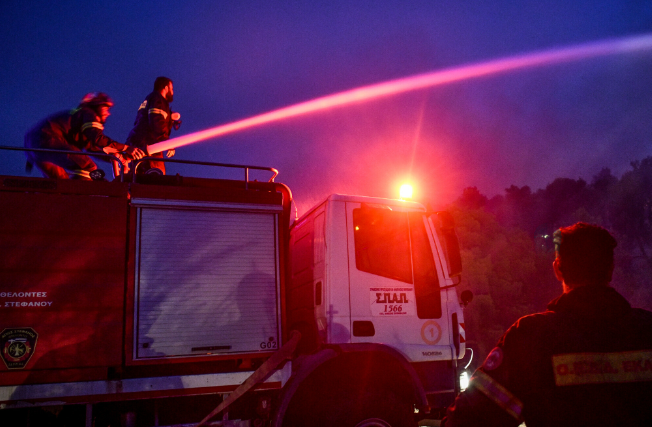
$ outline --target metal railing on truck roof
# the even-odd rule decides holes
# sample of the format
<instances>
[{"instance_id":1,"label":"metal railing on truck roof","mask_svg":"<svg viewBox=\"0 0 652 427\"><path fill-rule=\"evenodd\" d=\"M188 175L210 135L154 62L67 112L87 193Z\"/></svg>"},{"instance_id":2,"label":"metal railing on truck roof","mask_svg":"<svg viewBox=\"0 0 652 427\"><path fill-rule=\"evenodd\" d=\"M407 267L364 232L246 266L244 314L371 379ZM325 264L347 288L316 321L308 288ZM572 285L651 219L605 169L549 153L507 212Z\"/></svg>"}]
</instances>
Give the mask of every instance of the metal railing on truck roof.
<instances>
[{"instance_id":1,"label":"metal railing on truck roof","mask_svg":"<svg viewBox=\"0 0 652 427\"><path fill-rule=\"evenodd\" d=\"M221 163L184 160L153 157L148 156L141 159L132 161L133 169L136 170L141 162L148 160L160 161L174 163L188 164L243 169L245 186L250 182L249 177L249 171L253 170L270 171L272 175L268 182L273 182L278 174L278 170L274 168L258 166ZM125 176L124 167L117 157L113 155L104 153L87 152L66 150L4 146L0 146L0 150L4 150L40 152L51 152L63 154L82 155L86 155L92 157L102 158L116 165L119 169L119 174L114 173L114 175L119 175L120 182L124 182ZM136 181L136 173L131 176L132 182Z\"/></svg>"},{"instance_id":2,"label":"metal railing on truck roof","mask_svg":"<svg viewBox=\"0 0 652 427\"><path fill-rule=\"evenodd\" d=\"M136 171L143 161L151 160L159 162L160 161L174 163L188 164L212 166L230 168L240 168L244 170L244 179L245 183L249 183L249 170L255 170L268 171L272 173L272 176L268 182L274 182L274 180L279 173L277 169L269 167L256 166L221 163L196 161L154 157L147 156L141 159L132 161L134 171ZM133 173L132 176L132 182L135 182L135 178L137 174Z\"/></svg>"}]
</instances>

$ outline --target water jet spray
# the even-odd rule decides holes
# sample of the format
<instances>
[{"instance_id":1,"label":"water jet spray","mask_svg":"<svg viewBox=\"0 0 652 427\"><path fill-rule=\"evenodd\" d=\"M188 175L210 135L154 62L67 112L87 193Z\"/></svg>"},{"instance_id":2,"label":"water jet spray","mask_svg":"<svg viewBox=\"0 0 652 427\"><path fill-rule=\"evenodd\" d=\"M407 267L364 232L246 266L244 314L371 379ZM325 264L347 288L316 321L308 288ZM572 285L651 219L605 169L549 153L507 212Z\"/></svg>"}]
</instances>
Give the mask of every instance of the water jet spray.
<instances>
[{"instance_id":1,"label":"water jet spray","mask_svg":"<svg viewBox=\"0 0 652 427\"><path fill-rule=\"evenodd\" d=\"M652 49L652 34L589 43L515 56L412 76L372 85L361 87L300 103L223 125L157 143L147 147L150 154L157 153L269 123L310 113L397 94L450 83L522 69L551 65L566 62L571 62L590 58Z\"/></svg>"}]
</instances>

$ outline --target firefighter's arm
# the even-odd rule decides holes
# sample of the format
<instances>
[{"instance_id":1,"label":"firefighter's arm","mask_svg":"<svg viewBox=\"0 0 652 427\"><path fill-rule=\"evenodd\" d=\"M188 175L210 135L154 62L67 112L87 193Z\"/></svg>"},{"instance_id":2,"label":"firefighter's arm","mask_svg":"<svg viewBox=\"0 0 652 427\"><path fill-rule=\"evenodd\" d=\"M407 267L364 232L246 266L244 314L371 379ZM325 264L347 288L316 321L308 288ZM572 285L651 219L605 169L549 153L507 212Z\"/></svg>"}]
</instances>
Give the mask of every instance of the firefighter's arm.
<instances>
[{"instance_id":1,"label":"firefighter's arm","mask_svg":"<svg viewBox=\"0 0 652 427\"><path fill-rule=\"evenodd\" d=\"M467 389L457 397L453 405L448 408L446 416L442 422L441 426L449 427L466 426L499 426L516 427L523 422L523 403L515 394L514 389L520 381L529 381L522 376L519 359L524 356L520 349L523 343L517 331L518 322L505 333L496 346L489 354L480 368L476 370L472 376Z\"/></svg>"},{"instance_id":2,"label":"firefighter's arm","mask_svg":"<svg viewBox=\"0 0 652 427\"><path fill-rule=\"evenodd\" d=\"M98 116L89 113L85 113L82 117L82 122L81 131L84 138L90 143L89 150L97 152L104 152L108 154L123 153L127 159L140 159L146 155L142 150L122 144L108 137L103 133L104 127Z\"/></svg>"},{"instance_id":3,"label":"firefighter's arm","mask_svg":"<svg viewBox=\"0 0 652 427\"><path fill-rule=\"evenodd\" d=\"M114 142L116 142L103 134L104 126L98 117L93 115L88 114L83 117L83 123L81 129L83 136L90 145L90 151L101 151L106 146Z\"/></svg>"},{"instance_id":4,"label":"firefighter's arm","mask_svg":"<svg viewBox=\"0 0 652 427\"><path fill-rule=\"evenodd\" d=\"M130 160L134 160L140 159L146 156L146 153L141 150L141 149L123 144L113 141L102 149L105 153L110 154L116 154L120 153L120 157L124 157Z\"/></svg>"},{"instance_id":5,"label":"firefighter's arm","mask_svg":"<svg viewBox=\"0 0 652 427\"><path fill-rule=\"evenodd\" d=\"M172 127L176 130L178 130L181 124L180 115L180 113L176 112L171 112L171 121ZM168 158L174 157L175 153L175 149L169 149L171 150L167 150L166 154Z\"/></svg>"},{"instance_id":6,"label":"firefighter's arm","mask_svg":"<svg viewBox=\"0 0 652 427\"><path fill-rule=\"evenodd\" d=\"M171 112L171 127L177 130L179 129L181 124L180 113L176 112ZM166 154L168 158L174 157L175 153L175 149L169 149ZM171 128L170 131L171 133Z\"/></svg>"},{"instance_id":7,"label":"firefighter's arm","mask_svg":"<svg viewBox=\"0 0 652 427\"><path fill-rule=\"evenodd\" d=\"M468 389L457 396L453 404L447 409L445 417L441 421L441 427L517 427L522 421L520 416L517 418L510 414L500 405L498 405L494 399L489 397L482 391L477 382L476 372L472 378L471 382Z\"/></svg>"},{"instance_id":8,"label":"firefighter's arm","mask_svg":"<svg viewBox=\"0 0 652 427\"><path fill-rule=\"evenodd\" d=\"M180 113L176 112L171 112L171 116L172 126L175 130L179 130L180 126L181 126L182 122L180 118Z\"/></svg>"},{"instance_id":9,"label":"firefighter's arm","mask_svg":"<svg viewBox=\"0 0 652 427\"><path fill-rule=\"evenodd\" d=\"M169 137L170 127L169 125L170 121L168 110L161 100L157 100L148 106L148 111L147 111L150 130L151 130L153 138L158 142L165 140Z\"/></svg>"}]
</instances>

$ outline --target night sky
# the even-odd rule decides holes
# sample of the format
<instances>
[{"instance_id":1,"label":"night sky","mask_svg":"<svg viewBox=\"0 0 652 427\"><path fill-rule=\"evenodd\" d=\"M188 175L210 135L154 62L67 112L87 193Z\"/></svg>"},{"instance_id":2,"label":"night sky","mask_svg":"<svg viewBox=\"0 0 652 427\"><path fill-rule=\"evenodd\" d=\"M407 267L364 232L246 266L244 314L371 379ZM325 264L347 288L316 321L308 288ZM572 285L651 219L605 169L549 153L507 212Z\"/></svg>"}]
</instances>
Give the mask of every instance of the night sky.
<instances>
[{"instance_id":1,"label":"night sky","mask_svg":"<svg viewBox=\"0 0 652 427\"><path fill-rule=\"evenodd\" d=\"M181 113L183 124L173 137L185 135L357 87L514 56L602 41L652 34L652 1L616 0L460 1L241 1L73 2L3 0L0 18L0 145L22 146L24 133L39 120L56 111L74 108L86 92L106 91L116 101L104 133L123 143L132 126L137 109L159 75L169 76L175 83L175 99L170 108ZM415 183L415 199L441 205L459 196L463 187L474 186L490 198L513 184L539 190L558 177L590 179L606 166L618 177L630 168L630 162L652 156L652 50L647 47L633 52L536 67L437 86L284 120L178 148L177 159L229 162L279 168L278 180L291 186L301 213L331 192L395 198L399 184L408 179ZM0 173L24 175L24 156L18 152L0 152ZM174 164L167 170L184 175L217 176L209 167L192 171Z\"/></svg>"}]
</instances>

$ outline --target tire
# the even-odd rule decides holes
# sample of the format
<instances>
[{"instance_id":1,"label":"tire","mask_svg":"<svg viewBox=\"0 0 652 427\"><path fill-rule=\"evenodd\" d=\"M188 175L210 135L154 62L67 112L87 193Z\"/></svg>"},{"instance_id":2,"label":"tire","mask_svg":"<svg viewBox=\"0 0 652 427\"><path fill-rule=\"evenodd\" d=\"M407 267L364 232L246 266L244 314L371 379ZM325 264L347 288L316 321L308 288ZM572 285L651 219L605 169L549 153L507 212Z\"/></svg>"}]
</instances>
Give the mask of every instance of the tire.
<instances>
[{"instance_id":1,"label":"tire","mask_svg":"<svg viewBox=\"0 0 652 427\"><path fill-rule=\"evenodd\" d=\"M275 422L274 427L301 427L309 425L313 427L417 427L414 412L414 395L411 380L401 369L400 365L386 355L362 353L356 354L344 354L326 361L310 372L310 375L300 381L284 399L289 399ZM376 375L377 372L392 371L393 375ZM279 407L284 406L279 401Z\"/></svg>"},{"instance_id":2,"label":"tire","mask_svg":"<svg viewBox=\"0 0 652 427\"><path fill-rule=\"evenodd\" d=\"M362 421L358 423L355 427L391 427L391 425L389 424L384 420L376 418L372 418L370 419L362 420Z\"/></svg>"},{"instance_id":3,"label":"tire","mask_svg":"<svg viewBox=\"0 0 652 427\"><path fill-rule=\"evenodd\" d=\"M358 392L335 395L328 393L322 393L317 396L313 393L298 400L289 410L283 423L283 427L296 427L308 425L315 427L416 427L412 404L403 401L397 396L390 392L367 392L360 390Z\"/></svg>"},{"instance_id":4,"label":"tire","mask_svg":"<svg viewBox=\"0 0 652 427\"><path fill-rule=\"evenodd\" d=\"M332 412L337 415L335 419L328 420L328 427L340 426L345 427L412 427L417 425L414 419L413 406L407 402L403 401L396 395L390 392L374 391L376 392L361 392L354 396L345 397L340 400L339 405L344 410Z\"/></svg>"}]
</instances>

